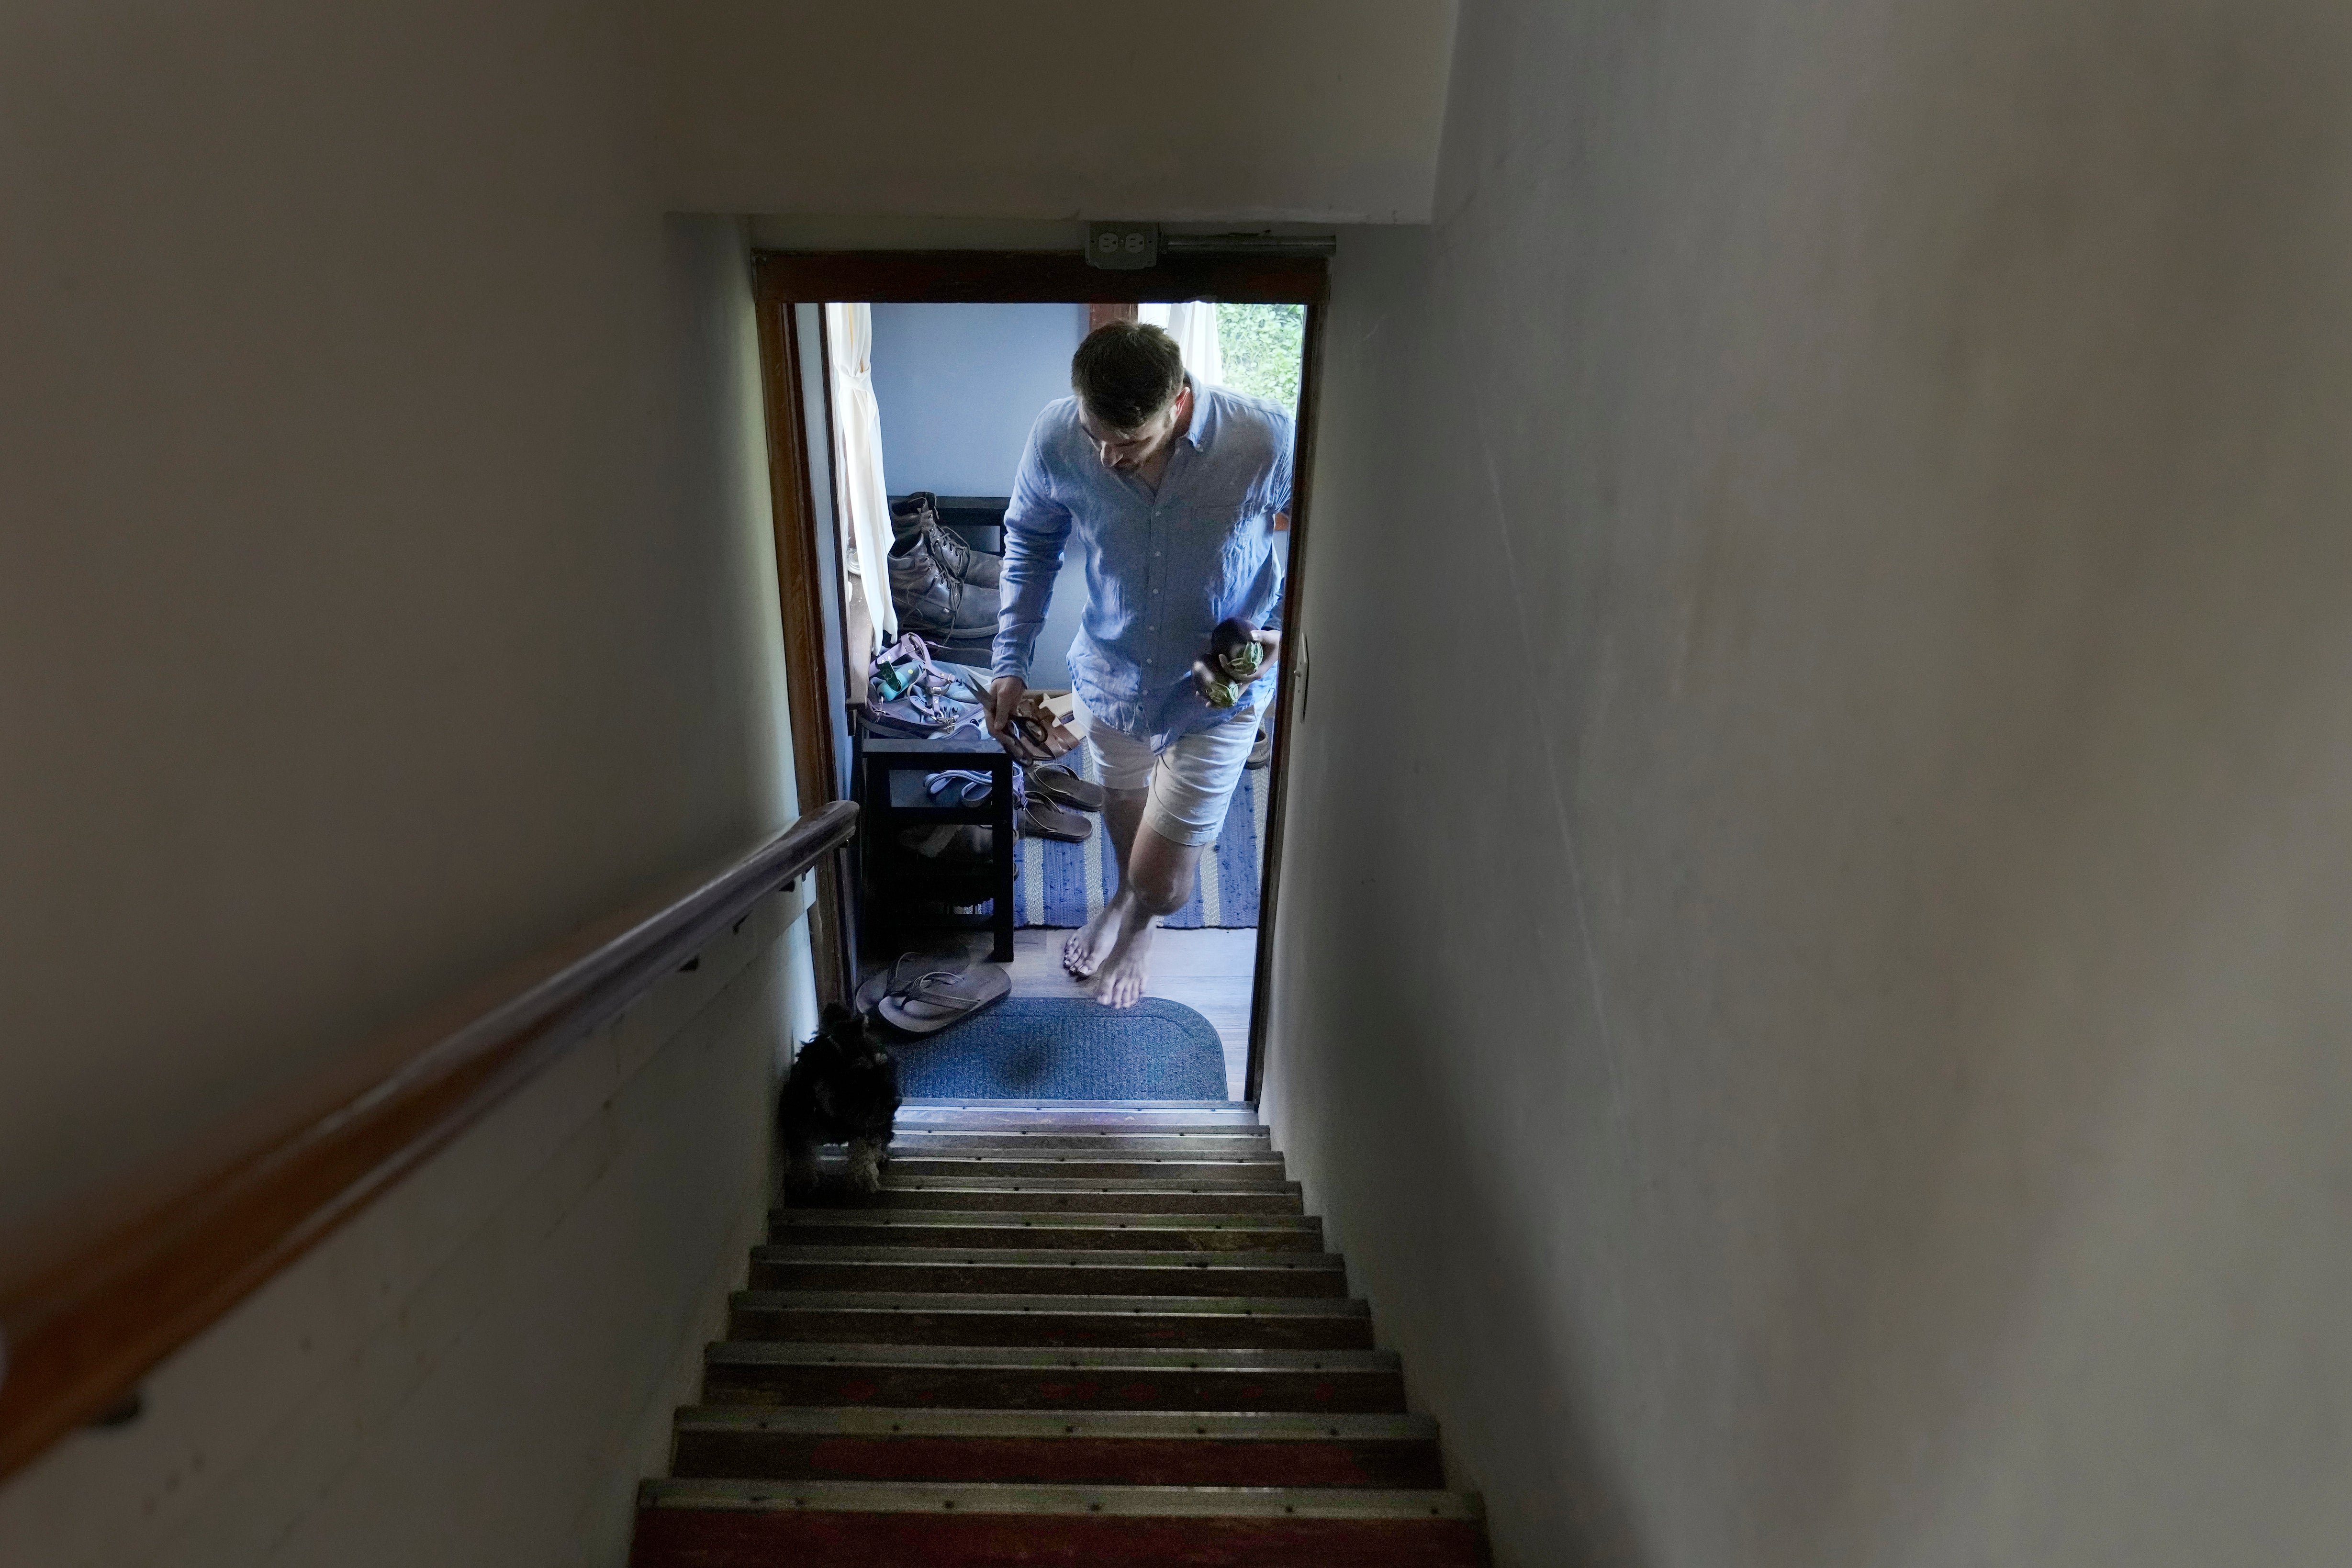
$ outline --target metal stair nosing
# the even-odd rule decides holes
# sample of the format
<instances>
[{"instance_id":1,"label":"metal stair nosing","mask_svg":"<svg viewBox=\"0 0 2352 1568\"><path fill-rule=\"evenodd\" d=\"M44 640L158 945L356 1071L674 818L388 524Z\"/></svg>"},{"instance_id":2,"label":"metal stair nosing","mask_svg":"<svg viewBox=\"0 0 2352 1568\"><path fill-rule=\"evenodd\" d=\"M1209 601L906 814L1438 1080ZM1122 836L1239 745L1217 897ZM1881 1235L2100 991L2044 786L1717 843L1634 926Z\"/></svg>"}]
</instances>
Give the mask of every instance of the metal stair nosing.
<instances>
[{"instance_id":1,"label":"metal stair nosing","mask_svg":"<svg viewBox=\"0 0 2352 1568\"><path fill-rule=\"evenodd\" d=\"M640 1503L654 1508L799 1510L864 1512L941 1511L990 1514L1092 1514L1129 1517L1479 1520L1484 1514L1476 1494L1454 1491L1391 1491L1316 1488L1052 1486L993 1483L851 1482L664 1479L641 1482Z\"/></svg>"}]
</instances>

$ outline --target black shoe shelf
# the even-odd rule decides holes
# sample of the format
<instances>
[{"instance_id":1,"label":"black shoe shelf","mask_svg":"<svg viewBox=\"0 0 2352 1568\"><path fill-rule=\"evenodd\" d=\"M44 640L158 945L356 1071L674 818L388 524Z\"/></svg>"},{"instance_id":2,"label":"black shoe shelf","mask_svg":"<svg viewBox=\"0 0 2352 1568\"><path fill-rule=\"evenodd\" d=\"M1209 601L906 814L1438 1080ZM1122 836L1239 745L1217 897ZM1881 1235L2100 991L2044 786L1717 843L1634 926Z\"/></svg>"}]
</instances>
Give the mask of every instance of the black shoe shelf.
<instances>
[{"instance_id":1,"label":"black shoe shelf","mask_svg":"<svg viewBox=\"0 0 2352 1568\"><path fill-rule=\"evenodd\" d=\"M860 873L863 952L882 962L956 933L984 931L992 934L992 962L1012 962L1016 856L1012 757L992 738L947 740L905 739L861 732L856 778L861 794ZM990 853L984 858L926 857L898 841L904 829L966 824L990 827ZM988 800L974 805L940 806L926 793L927 777L945 768L985 772L992 784Z\"/></svg>"}]
</instances>

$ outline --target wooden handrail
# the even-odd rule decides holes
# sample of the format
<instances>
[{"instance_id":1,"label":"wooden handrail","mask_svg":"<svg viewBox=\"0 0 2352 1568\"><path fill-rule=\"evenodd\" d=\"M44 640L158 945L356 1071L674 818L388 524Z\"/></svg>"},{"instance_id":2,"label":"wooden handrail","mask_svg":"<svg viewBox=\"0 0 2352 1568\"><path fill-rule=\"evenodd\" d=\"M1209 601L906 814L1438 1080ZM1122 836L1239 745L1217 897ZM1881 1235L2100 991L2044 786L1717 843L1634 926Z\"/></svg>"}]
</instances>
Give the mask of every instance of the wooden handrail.
<instances>
[{"instance_id":1,"label":"wooden handrail","mask_svg":"<svg viewBox=\"0 0 2352 1568\"><path fill-rule=\"evenodd\" d=\"M852 837L858 808L838 801L807 816L784 833L604 919L387 1033L162 1162L0 1242L0 1478L19 1468L59 1437L114 1408L163 1361L700 950L722 930Z\"/></svg>"}]
</instances>

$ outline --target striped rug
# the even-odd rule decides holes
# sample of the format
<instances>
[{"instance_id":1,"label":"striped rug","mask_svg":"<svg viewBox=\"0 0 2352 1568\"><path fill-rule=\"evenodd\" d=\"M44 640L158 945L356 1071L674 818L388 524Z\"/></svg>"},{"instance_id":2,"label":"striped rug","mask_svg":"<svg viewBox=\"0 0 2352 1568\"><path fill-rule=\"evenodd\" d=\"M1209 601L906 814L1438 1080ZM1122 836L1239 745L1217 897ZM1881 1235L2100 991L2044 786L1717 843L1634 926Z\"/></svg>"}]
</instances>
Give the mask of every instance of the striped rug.
<instances>
[{"instance_id":1,"label":"striped rug","mask_svg":"<svg viewBox=\"0 0 2352 1568\"><path fill-rule=\"evenodd\" d=\"M1202 857L1193 893L1184 907L1161 923L1171 929L1253 928L1258 924L1260 875L1265 831L1267 770L1245 770L1232 799L1219 838ZM1097 817L1097 829L1083 844L1028 837L1021 838L1015 896L1015 924L1022 927L1075 927L1085 924L1118 889L1117 860ZM1099 782L1099 764L1090 743L1064 759L1088 779Z\"/></svg>"}]
</instances>

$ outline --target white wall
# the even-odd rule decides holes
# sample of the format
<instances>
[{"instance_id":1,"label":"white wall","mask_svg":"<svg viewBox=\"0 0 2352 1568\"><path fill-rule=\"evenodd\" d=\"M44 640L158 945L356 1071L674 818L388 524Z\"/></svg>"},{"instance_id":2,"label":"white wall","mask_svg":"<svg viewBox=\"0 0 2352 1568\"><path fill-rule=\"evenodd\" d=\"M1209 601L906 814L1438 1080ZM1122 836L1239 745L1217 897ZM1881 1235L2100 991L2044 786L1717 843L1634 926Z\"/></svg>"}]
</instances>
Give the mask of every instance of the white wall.
<instances>
[{"instance_id":1,"label":"white wall","mask_svg":"<svg viewBox=\"0 0 2352 1568\"><path fill-rule=\"evenodd\" d=\"M788 1018L809 1006L804 922L789 897L767 900L738 933L715 941L697 972L677 974L162 1367L144 1387L145 1411L131 1426L73 1436L0 1489L0 1560L16 1568L348 1568L625 1563L638 1478L666 1472L674 1409L697 1398L703 1344L724 1334L726 1294L742 1286L749 1248L764 1236L774 1049Z\"/></svg>"},{"instance_id":2,"label":"white wall","mask_svg":"<svg viewBox=\"0 0 2352 1568\"><path fill-rule=\"evenodd\" d=\"M887 0L851 6L781 6L752 0L685 0L662 8L664 192L677 206L703 211L1053 218L1071 216L1416 222L1428 216L1454 0L1214 0L1164 16L1121 15L1072 0L1010 6Z\"/></svg>"},{"instance_id":3,"label":"white wall","mask_svg":"<svg viewBox=\"0 0 2352 1568\"><path fill-rule=\"evenodd\" d=\"M2351 1142L2352 504L2352 12L2317 0L1644 5L1465 6L1434 229L1346 237L1337 264L1309 572L1313 678L1297 747L1269 1111L1467 1483L1486 1489L1501 1563L1669 1568L2342 1563L2352 1531Z\"/></svg>"},{"instance_id":4,"label":"white wall","mask_svg":"<svg viewBox=\"0 0 2352 1568\"><path fill-rule=\"evenodd\" d=\"M677 368L685 315L645 160L620 11L360 5L283 26L218 7L80 6L11 14L0 40L0 96L29 133L0 144L0 978L14 1047L0 1054L0 1221L147 1152L334 1047L783 818L782 759L769 706L774 656L743 496L698 472L716 459L682 433L709 416Z\"/></svg>"},{"instance_id":5,"label":"white wall","mask_svg":"<svg viewBox=\"0 0 2352 1568\"><path fill-rule=\"evenodd\" d=\"M792 801L742 237L732 224L664 224L644 112L646 40L625 5L370 4L284 16L230 4L115 4L12 8L0 31L0 1226L137 1162L381 1026L670 876L783 825ZM735 1230L765 1156L764 1100L801 937L776 931L757 959L763 979L694 1082L609 1115L613 1138L709 1145L615 1153L544 1211L624 1247L541 1253L439 1321L478 1366L511 1355L518 1391L595 1367L529 1359L548 1326L513 1305L604 1289L617 1264L646 1271L595 1331L551 1342L555 1356L602 1356L626 1319L635 1356L667 1368L717 1268L742 1267ZM593 1539L614 1562L631 1473L558 1458L516 1464L516 1490L444 1492L413 1527L467 1534L492 1562L519 1560L484 1512L600 1521L532 1540L554 1562ZM449 1395L374 1407L418 1424L367 1437L333 1507L383 1527L390 1500L447 1469ZM391 1299L429 1296L439 1260L473 1220L396 1198L381 1220L408 1238ZM287 1493L217 1528L283 1530L240 1561L352 1561ZM372 1375L364 1336L341 1373L299 1373L282 1337L250 1376L330 1403ZM192 1469L149 1469L149 1455L88 1473L107 1507L201 1489ZM538 1155L512 1147L474 1214L530 1204ZM615 1351L603 1394L636 1412L652 1374ZM194 1521L166 1561L236 1554ZM518 1101L524 1123L570 1137L561 1113ZM549 1394L548 1420L613 1414ZM63 1561L132 1561L79 1537ZM218 1384L220 1423L251 1418ZM572 1437L619 1445L609 1420Z\"/></svg>"}]
</instances>

